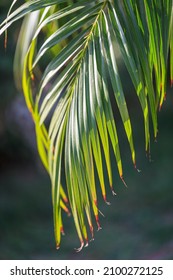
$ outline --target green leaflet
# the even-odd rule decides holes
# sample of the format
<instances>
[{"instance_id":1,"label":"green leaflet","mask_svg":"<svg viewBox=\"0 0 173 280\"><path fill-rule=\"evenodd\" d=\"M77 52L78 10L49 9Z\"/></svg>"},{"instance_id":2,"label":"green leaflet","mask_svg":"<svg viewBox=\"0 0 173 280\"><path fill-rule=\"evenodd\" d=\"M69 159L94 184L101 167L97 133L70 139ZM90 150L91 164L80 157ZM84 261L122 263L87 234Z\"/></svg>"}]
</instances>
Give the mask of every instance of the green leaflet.
<instances>
[{"instance_id":1,"label":"green leaflet","mask_svg":"<svg viewBox=\"0 0 173 280\"><path fill-rule=\"evenodd\" d=\"M37 11L26 15L21 28L16 49L14 61L14 77L16 84L17 88L21 89L21 87L23 71L24 60L30 44L32 39L33 39L33 35L35 31L35 28L37 28L40 13L41 12Z\"/></svg>"},{"instance_id":2,"label":"green leaflet","mask_svg":"<svg viewBox=\"0 0 173 280\"><path fill-rule=\"evenodd\" d=\"M57 44L64 39L68 37L76 31L83 27L85 24L90 23L90 20L92 20L96 12L100 6L100 5L101 4L97 5L93 8L86 8L82 14L81 12L81 16L79 19L76 15L76 17L72 19L61 27L46 40L43 44L39 50L37 55L33 66L37 64L40 59L44 54L47 51L52 47Z\"/></svg>"},{"instance_id":3,"label":"green leaflet","mask_svg":"<svg viewBox=\"0 0 173 280\"><path fill-rule=\"evenodd\" d=\"M172 87L173 85L173 15L172 18L172 22L170 34L170 83Z\"/></svg>"},{"instance_id":4,"label":"green leaflet","mask_svg":"<svg viewBox=\"0 0 173 280\"><path fill-rule=\"evenodd\" d=\"M148 150L149 142L150 142L149 121L149 114L147 96L146 98L144 83L143 85L143 80L140 73L141 73L138 69L139 65L137 60L136 62L133 55L131 47L128 43L127 40L126 35L121 24L117 13L115 9L111 4L110 6L110 11L109 9L110 16L110 20L112 24L112 29L116 30L115 31L117 41L118 40L123 59L126 66L131 77L132 81L134 85L141 105L144 118L144 122L145 130L146 151Z\"/></svg>"},{"instance_id":5,"label":"green leaflet","mask_svg":"<svg viewBox=\"0 0 173 280\"><path fill-rule=\"evenodd\" d=\"M145 146L146 152L150 147L150 135L151 129L149 125L151 119L155 138L157 134L157 109L162 106L166 91L168 71L168 64L170 64L170 74L171 86L173 82L173 0L148 0L138 1L131 0L115 1L66 1L30 0L14 9L16 1L13 1L7 17L0 25L0 36L12 24L22 17L27 16L23 24L19 40L15 65L22 75L22 85L27 107L31 113L35 125L38 150L41 159L51 178L53 213L56 248L60 247L61 237L64 233L62 211L63 210L69 215L71 211L80 243L79 251L94 238L95 225L100 230L100 203L97 198L100 191L104 200L108 205L107 192L111 190L115 195L110 152L112 146L119 175L123 182L123 164L119 145L121 138L117 131L118 124L113 112L110 96L112 89L130 148L132 161L136 168L135 150L133 140L135 136L132 129L131 119L128 110L128 104L123 87L124 81L119 72L114 44L116 42L120 49L124 63L131 78L137 98L143 115L145 135ZM62 173L65 173L66 184L62 187ZM32 31L29 23L33 18ZM21 53L22 42L26 42ZM106 186L109 181L110 189ZM34 11L38 11L34 16ZM68 201L70 210L67 206Z\"/></svg>"},{"instance_id":6,"label":"green leaflet","mask_svg":"<svg viewBox=\"0 0 173 280\"><path fill-rule=\"evenodd\" d=\"M51 1L45 0L31 0L33 1L28 1L22 5L13 12L9 14L8 14L7 18L0 24L0 35L8 28L9 28L12 23L18 20L26 15L30 13L44 8L49 6L65 2L68 2L65 0L49 0Z\"/></svg>"},{"instance_id":7,"label":"green leaflet","mask_svg":"<svg viewBox=\"0 0 173 280\"><path fill-rule=\"evenodd\" d=\"M33 41L27 53L26 54L23 69L23 78L22 82L24 95L26 103L27 106L32 116L33 120L35 124L37 143L38 151L40 155L40 157L47 171L49 172L49 169L47 157L47 152L49 148L49 141L46 129L44 125L44 124L40 126L39 122L40 116L39 118L37 107L35 111L34 109L34 105L32 87L33 76L31 71L33 58L35 50L36 41Z\"/></svg>"},{"instance_id":8,"label":"green leaflet","mask_svg":"<svg viewBox=\"0 0 173 280\"><path fill-rule=\"evenodd\" d=\"M111 80L112 85L114 92L115 97L117 104L123 123L126 133L130 146L131 149L132 159L135 165L135 152L133 143L132 132L131 123L123 91L118 71L115 55L113 44L113 33L111 29L109 26L108 19L105 13L104 12L102 19L102 29L104 45L105 52L104 54L106 58L108 66L109 73Z\"/></svg>"},{"instance_id":9,"label":"green leaflet","mask_svg":"<svg viewBox=\"0 0 173 280\"><path fill-rule=\"evenodd\" d=\"M108 71L105 58L104 57L104 53L103 40L101 34L101 28L99 24L96 27L96 33L95 46L97 58L98 76L100 75L100 80L101 78L100 85L100 90L96 93L101 96L98 99L99 104L101 105L101 101L103 106L98 106L100 107L100 111L103 112L103 124L105 118L106 122L108 133L110 137L115 155L120 176L121 178L122 176L122 166L119 147L118 140L117 132L112 110L108 91L107 71ZM104 134L104 135L100 136L105 138L105 140L102 140L104 144L105 156L107 155L106 148L106 146L108 150L107 136L106 129L104 129ZM102 126L100 125L99 127L101 131ZM103 132L100 132L100 134L103 134ZM112 189L111 181L110 185Z\"/></svg>"}]
</instances>

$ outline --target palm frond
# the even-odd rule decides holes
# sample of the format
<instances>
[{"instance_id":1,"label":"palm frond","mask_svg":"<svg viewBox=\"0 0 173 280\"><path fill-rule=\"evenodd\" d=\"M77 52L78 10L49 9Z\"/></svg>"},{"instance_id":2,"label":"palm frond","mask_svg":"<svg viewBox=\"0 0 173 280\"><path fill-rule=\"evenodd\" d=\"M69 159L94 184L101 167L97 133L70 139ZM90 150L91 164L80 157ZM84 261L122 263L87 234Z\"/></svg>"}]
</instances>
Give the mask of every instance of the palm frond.
<instances>
[{"instance_id":1,"label":"palm frond","mask_svg":"<svg viewBox=\"0 0 173 280\"><path fill-rule=\"evenodd\" d=\"M146 152L150 147L150 128L149 121L151 116L154 134L157 135L157 111L162 105L166 91L168 60L170 55L170 73L171 85L173 80L173 7L173 0L113 1L77 1L73 5L72 1L45 1L33 0L27 2L8 15L0 27L0 35L15 21L25 16L32 18L33 12L37 11L31 35L28 36L29 27L25 19L19 42L19 47L22 41L27 42L22 52L21 68L23 73L22 81L25 100L35 122L38 150L44 165L50 176L52 184L52 197L56 245L58 249L63 232L62 209L69 214L67 204L68 200L81 245L78 252L84 245L88 246L88 229L93 240L94 236L93 216L99 230L100 228L97 189L95 177L97 172L103 199L107 204L107 190L103 165L106 164L108 178L111 192L114 194L110 153L110 143L113 149L119 175L125 185L117 128L117 121L114 116L110 99L110 88L112 88L124 129L129 145L133 164L136 168L136 160L132 126L125 94L123 87L124 80L120 77L115 48L115 43L119 45L123 60L131 78L143 114L145 135L145 146ZM41 42L40 35L45 29L49 29L49 33L45 33L45 41ZM65 168L66 186L62 187L62 172ZM52 23L57 24L50 34ZM45 68L44 61L48 61Z\"/></svg>"}]
</instances>

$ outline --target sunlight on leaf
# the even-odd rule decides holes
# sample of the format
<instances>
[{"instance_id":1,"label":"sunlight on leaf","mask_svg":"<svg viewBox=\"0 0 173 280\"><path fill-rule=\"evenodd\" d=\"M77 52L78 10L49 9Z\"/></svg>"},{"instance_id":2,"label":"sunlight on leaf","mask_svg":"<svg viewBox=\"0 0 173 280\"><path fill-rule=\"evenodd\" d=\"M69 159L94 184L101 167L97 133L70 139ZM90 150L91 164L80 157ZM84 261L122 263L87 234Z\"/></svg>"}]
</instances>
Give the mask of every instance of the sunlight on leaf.
<instances>
[{"instance_id":1,"label":"sunlight on leaf","mask_svg":"<svg viewBox=\"0 0 173 280\"><path fill-rule=\"evenodd\" d=\"M35 124L38 151L41 159L51 179L52 189L52 199L56 248L60 249L61 237L64 233L62 210L69 216L72 215L81 246L76 251L78 252L89 244L89 240L93 240L95 225L97 230L101 229L98 196L101 192L105 204L110 204L107 198L107 192L111 191L115 195L112 166L111 151L113 150L119 176L123 184L127 186L124 179L120 145L121 141L117 127L121 121L129 147L133 165L136 169L136 154L134 142L133 124L129 112L127 97L124 87L125 81L120 72L115 43L119 48L122 60L128 72L134 87L134 92L137 96L143 117L146 153L150 150L150 118L152 123L154 138L158 131L157 112L161 107L165 97L167 85L167 78L170 72L171 87L173 83L173 0L113 1L64 1L30 0L14 9L14 5L18 1L13 2L6 19L0 25L0 35L4 32L16 21L25 17L18 40L14 67L17 86L22 83L26 103ZM114 104L120 118L113 112ZM61 185L65 173L65 184Z\"/></svg>"}]
</instances>

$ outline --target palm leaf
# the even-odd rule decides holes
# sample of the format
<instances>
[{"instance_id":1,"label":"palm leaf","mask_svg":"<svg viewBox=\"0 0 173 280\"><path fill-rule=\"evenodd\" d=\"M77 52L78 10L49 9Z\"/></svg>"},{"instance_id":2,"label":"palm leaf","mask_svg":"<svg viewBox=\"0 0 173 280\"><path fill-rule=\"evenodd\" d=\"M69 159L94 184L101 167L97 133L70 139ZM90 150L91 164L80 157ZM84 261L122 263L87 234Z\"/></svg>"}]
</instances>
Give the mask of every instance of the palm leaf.
<instances>
[{"instance_id":1,"label":"palm leaf","mask_svg":"<svg viewBox=\"0 0 173 280\"><path fill-rule=\"evenodd\" d=\"M134 136L125 93L123 87L124 81L119 72L115 47L115 42L119 46L124 63L129 73L143 114L145 135L145 146L146 152L150 147L150 117L151 117L155 138L157 134L157 109L161 107L165 96L166 88L168 61L170 56L170 73L171 85L173 78L173 27L172 23L173 13L173 0L113 1L70 1L49 1L29 0L11 13L15 0L7 17L0 25L0 35L4 32L9 26L22 17L27 16L24 22L18 44L16 59L19 63L19 55L22 49L22 58L19 64L24 94L27 106L31 113L35 123L38 149L42 161L50 176L52 184L52 196L54 223L56 245L59 249L62 234L64 233L62 215L62 209L69 214L68 201L81 245L77 250L80 251L84 245L88 246L88 229L93 240L94 236L94 229L93 216L99 229L101 228L99 220L98 191L95 177L97 173L103 199L107 204L107 191L105 175L108 177L110 188L114 195L110 152L110 143L113 149L119 175L125 185L117 127L117 120L114 116L110 99L110 89L114 94L114 100L118 109L131 152L132 162L136 168L136 162L135 149L133 140ZM33 19L35 10L37 12L31 33L27 33L29 29L28 21ZM62 169L65 169L66 185L62 186ZM41 38L42 31L45 36L44 43ZM20 48L22 42L26 42L24 48ZM103 167L106 163L107 175ZM52 23L55 27L51 31Z\"/></svg>"}]
</instances>

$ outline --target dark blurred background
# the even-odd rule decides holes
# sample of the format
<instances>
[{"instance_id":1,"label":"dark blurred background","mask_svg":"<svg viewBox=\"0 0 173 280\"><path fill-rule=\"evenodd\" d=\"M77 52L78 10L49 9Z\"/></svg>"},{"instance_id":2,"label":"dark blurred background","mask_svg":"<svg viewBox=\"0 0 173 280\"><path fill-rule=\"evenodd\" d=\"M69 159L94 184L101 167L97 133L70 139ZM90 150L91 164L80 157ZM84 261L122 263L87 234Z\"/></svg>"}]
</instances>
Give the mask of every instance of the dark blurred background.
<instances>
[{"instance_id":1,"label":"dark blurred background","mask_svg":"<svg viewBox=\"0 0 173 280\"><path fill-rule=\"evenodd\" d=\"M173 259L173 140L173 123L172 119L173 113L173 90L169 88L167 94L167 99L159 116L159 132L157 140L151 139L151 158L146 157L144 143L144 133L142 123L142 116L128 76L120 61L121 74L124 82L123 86L126 92L134 131L134 138L137 154L137 163L140 173L135 170L130 160L129 148L124 137L124 133L120 124L119 130L120 136L120 144L122 148L122 156L124 163L124 175L128 188L123 185L117 174L115 163L113 161L114 179L114 186L117 196L113 197L108 188L108 195L111 205L107 206L100 198L99 207L106 217L101 217L102 230L95 233L95 241L91 243L88 248L83 249L81 253L77 253L73 250L79 243L73 223L72 218L65 218L64 226L66 235L62 240L62 244L59 252L55 249L53 228L50 181L39 160L35 144L35 137L34 126L24 103L22 93L16 90L13 79L13 59L17 37L21 22L15 24L8 32L8 44L6 52L4 48L4 36L0 37L0 259ZM0 0L0 21L4 19L11 1Z\"/></svg>"}]
</instances>

